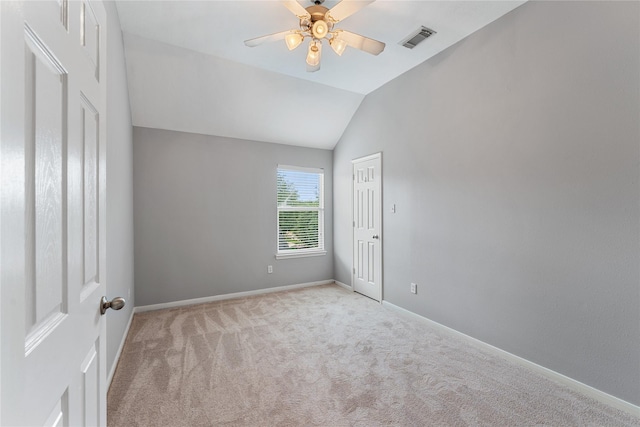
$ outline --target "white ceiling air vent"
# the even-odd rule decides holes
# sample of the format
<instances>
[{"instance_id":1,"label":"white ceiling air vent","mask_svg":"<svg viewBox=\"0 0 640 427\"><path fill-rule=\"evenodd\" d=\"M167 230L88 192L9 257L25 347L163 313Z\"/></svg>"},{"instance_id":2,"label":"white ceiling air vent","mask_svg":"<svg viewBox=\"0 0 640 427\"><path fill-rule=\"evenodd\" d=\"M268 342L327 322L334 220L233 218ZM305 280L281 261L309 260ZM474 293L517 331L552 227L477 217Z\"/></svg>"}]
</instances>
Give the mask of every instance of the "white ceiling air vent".
<instances>
[{"instance_id":1,"label":"white ceiling air vent","mask_svg":"<svg viewBox=\"0 0 640 427\"><path fill-rule=\"evenodd\" d=\"M415 48L417 45L437 32L433 30L423 26L421 26L418 30L412 33L406 38L399 43L405 47L411 49Z\"/></svg>"}]
</instances>

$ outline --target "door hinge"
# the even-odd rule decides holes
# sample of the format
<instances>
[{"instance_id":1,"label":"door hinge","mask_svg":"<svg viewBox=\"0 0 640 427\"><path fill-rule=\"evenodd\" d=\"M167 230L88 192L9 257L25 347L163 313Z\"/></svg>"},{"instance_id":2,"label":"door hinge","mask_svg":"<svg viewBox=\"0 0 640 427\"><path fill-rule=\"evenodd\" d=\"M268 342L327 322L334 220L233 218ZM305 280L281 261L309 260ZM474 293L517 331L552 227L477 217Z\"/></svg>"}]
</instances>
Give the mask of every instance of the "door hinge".
<instances>
[{"instance_id":1,"label":"door hinge","mask_svg":"<svg viewBox=\"0 0 640 427\"><path fill-rule=\"evenodd\" d=\"M357 226L356 225L355 221L353 221L353 227Z\"/></svg>"},{"instance_id":2,"label":"door hinge","mask_svg":"<svg viewBox=\"0 0 640 427\"><path fill-rule=\"evenodd\" d=\"M353 267L353 272L354 276L356 273L356 269L357 268Z\"/></svg>"}]
</instances>

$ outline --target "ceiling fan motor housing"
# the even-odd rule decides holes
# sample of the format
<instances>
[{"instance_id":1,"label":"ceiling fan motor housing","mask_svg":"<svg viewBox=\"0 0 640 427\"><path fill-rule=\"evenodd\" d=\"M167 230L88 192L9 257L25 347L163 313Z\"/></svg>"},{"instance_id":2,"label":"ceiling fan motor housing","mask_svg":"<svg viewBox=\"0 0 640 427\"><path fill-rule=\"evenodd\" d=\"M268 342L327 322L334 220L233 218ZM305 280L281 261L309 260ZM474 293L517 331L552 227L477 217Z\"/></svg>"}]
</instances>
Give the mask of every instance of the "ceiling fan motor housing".
<instances>
[{"instance_id":1,"label":"ceiling fan motor housing","mask_svg":"<svg viewBox=\"0 0 640 427\"><path fill-rule=\"evenodd\" d=\"M326 14L329 10L329 9L323 6L317 5L313 5L315 6L310 6L306 8L307 12L311 15L311 21L314 22L318 20L322 20L324 19Z\"/></svg>"}]
</instances>

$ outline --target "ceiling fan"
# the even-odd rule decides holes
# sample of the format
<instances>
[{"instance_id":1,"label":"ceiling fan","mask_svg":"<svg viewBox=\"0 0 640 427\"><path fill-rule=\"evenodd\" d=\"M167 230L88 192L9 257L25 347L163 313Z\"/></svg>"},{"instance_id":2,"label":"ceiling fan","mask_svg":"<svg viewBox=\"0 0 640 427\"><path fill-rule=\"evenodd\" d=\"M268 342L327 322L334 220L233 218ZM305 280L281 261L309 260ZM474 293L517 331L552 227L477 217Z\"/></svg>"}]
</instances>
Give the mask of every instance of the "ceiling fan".
<instances>
[{"instance_id":1,"label":"ceiling fan","mask_svg":"<svg viewBox=\"0 0 640 427\"><path fill-rule=\"evenodd\" d=\"M374 55L381 53L385 47L384 43L348 31L333 28L335 24L350 16L375 0L343 0L330 9L322 6L323 0L311 0L312 5L305 8L294 0L286 0L281 3L299 18L300 29L294 29L247 40L243 43L247 46L254 47L266 42L271 42L284 39L289 50L293 50L301 44L307 36L310 40L306 61L308 72L314 72L320 69L320 63L323 40L327 40L332 49L340 56L348 46L355 48Z\"/></svg>"}]
</instances>

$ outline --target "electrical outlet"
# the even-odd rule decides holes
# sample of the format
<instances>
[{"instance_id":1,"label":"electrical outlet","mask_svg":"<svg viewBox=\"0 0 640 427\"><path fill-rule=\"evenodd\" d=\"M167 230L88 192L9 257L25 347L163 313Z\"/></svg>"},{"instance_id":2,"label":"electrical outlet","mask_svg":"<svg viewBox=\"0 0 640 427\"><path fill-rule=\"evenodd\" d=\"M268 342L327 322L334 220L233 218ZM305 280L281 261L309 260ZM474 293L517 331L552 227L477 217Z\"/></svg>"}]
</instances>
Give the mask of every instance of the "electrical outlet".
<instances>
[{"instance_id":1,"label":"electrical outlet","mask_svg":"<svg viewBox=\"0 0 640 427\"><path fill-rule=\"evenodd\" d=\"M267 272L268 274L272 274L273 272L273 267L272 265L268 265L267 268Z\"/></svg>"},{"instance_id":2,"label":"electrical outlet","mask_svg":"<svg viewBox=\"0 0 640 427\"><path fill-rule=\"evenodd\" d=\"M415 283L411 283L411 285L410 289L411 293L416 294L417 294L417 284Z\"/></svg>"}]
</instances>

